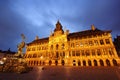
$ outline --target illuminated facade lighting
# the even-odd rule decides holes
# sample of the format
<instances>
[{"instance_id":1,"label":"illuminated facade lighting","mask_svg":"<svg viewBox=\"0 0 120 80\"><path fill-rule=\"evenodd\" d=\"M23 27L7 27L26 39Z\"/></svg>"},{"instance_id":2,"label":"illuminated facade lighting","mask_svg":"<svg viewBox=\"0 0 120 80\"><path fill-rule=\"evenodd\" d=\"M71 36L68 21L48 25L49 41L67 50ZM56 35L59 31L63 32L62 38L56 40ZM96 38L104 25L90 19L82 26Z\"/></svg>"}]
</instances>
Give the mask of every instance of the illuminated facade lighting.
<instances>
[{"instance_id":1,"label":"illuminated facade lighting","mask_svg":"<svg viewBox=\"0 0 120 80\"><path fill-rule=\"evenodd\" d=\"M69 33L69 30L63 30L62 27L61 23L58 21L54 30L54 32L51 32L50 36L46 38L43 38L39 39L37 35L36 39L31 42L27 44L25 58L28 64L28 65L32 66L45 65L56 65L77 66L116 66L120 64L120 60L117 54L114 46L112 40L111 31L109 30L105 30L105 31L97 29L94 25L92 25L90 30L81 31L79 32Z\"/></svg>"}]
</instances>

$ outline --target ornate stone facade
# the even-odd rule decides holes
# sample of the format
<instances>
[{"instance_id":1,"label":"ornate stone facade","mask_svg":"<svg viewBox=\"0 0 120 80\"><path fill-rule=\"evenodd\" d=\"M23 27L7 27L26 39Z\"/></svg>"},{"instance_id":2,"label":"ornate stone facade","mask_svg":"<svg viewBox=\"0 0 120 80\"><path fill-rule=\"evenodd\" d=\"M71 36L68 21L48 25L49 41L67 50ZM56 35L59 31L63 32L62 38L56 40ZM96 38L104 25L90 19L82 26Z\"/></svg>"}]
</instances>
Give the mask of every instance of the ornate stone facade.
<instances>
[{"instance_id":1,"label":"ornate stone facade","mask_svg":"<svg viewBox=\"0 0 120 80\"><path fill-rule=\"evenodd\" d=\"M54 32L51 32L50 36L46 38L43 38L39 39L37 35L36 39L31 42L27 44L25 58L28 64L28 65L32 66L49 65L57 65L74 66L116 66L118 65L120 61L117 54L114 46L112 40L111 31L105 31L97 29L94 25L92 25L90 30L81 31L79 32L69 33L69 30L64 31L60 22L58 21L54 30Z\"/></svg>"}]
</instances>

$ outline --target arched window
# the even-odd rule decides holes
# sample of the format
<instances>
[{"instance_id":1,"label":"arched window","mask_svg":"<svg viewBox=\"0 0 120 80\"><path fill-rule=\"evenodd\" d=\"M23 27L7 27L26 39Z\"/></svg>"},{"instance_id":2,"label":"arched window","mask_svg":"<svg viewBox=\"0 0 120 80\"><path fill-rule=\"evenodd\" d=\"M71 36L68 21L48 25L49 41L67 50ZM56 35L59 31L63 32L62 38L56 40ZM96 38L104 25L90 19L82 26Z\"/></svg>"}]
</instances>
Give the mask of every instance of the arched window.
<instances>
[{"instance_id":1,"label":"arched window","mask_svg":"<svg viewBox=\"0 0 120 80\"><path fill-rule=\"evenodd\" d=\"M94 62L94 66L97 66L97 61L96 60L92 61Z\"/></svg>"},{"instance_id":2,"label":"arched window","mask_svg":"<svg viewBox=\"0 0 120 80\"><path fill-rule=\"evenodd\" d=\"M87 61L83 60L83 66L86 66L86 62Z\"/></svg>"},{"instance_id":3,"label":"arched window","mask_svg":"<svg viewBox=\"0 0 120 80\"><path fill-rule=\"evenodd\" d=\"M110 62L107 58L106 61L107 66L110 66Z\"/></svg>"},{"instance_id":4,"label":"arched window","mask_svg":"<svg viewBox=\"0 0 120 80\"><path fill-rule=\"evenodd\" d=\"M112 60L115 67L116 66L118 65L116 60L115 59Z\"/></svg>"},{"instance_id":5,"label":"arched window","mask_svg":"<svg viewBox=\"0 0 120 80\"><path fill-rule=\"evenodd\" d=\"M63 61L62 59L61 64L64 65L65 63L64 59Z\"/></svg>"},{"instance_id":6,"label":"arched window","mask_svg":"<svg viewBox=\"0 0 120 80\"><path fill-rule=\"evenodd\" d=\"M80 60L78 60L78 66L82 65L81 64Z\"/></svg>"},{"instance_id":7,"label":"arched window","mask_svg":"<svg viewBox=\"0 0 120 80\"><path fill-rule=\"evenodd\" d=\"M104 64L103 60L100 59L99 61L101 66L104 66Z\"/></svg>"},{"instance_id":8,"label":"arched window","mask_svg":"<svg viewBox=\"0 0 120 80\"><path fill-rule=\"evenodd\" d=\"M88 65L91 66L92 66L91 60L88 60Z\"/></svg>"}]
</instances>

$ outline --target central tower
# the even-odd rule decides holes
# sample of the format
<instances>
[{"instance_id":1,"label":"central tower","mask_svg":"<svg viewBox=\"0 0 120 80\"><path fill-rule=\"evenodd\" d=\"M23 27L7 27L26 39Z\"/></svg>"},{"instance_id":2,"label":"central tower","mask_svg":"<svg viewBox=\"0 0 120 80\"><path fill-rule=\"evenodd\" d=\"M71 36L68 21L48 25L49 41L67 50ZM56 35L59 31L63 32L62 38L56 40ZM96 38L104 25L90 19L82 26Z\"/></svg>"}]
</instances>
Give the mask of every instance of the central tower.
<instances>
[{"instance_id":1,"label":"central tower","mask_svg":"<svg viewBox=\"0 0 120 80\"><path fill-rule=\"evenodd\" d=\"M64 31L63 31L61 23L60 24L59 19L56 24L56 26L54 30L54 36L56 36L64 34Z\"/></svg>"}]
</instances>

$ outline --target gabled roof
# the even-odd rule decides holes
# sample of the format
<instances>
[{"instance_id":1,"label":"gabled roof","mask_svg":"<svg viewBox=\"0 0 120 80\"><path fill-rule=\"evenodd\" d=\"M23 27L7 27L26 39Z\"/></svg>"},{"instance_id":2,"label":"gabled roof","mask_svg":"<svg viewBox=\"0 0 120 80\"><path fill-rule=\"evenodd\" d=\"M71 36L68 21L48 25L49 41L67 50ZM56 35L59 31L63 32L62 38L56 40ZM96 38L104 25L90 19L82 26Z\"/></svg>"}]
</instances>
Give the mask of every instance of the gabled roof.
<instances>
[{"instance_id":1,"label":"gabled roof","mask_svg":"<svg viewBox=\"0 0 120 80\"><path fill-rule=\"evenodd\" d=\"M27 45L40 43L47 42L49 41L49 38L47 36L46 38L42 38L37 40L35 40L27 44Z\"/></svg>"},{"instance_id":2,"label":"gabled roof","mask_svg":"<svg viewBox=\"0 0 120 80\"><path fill-rule=\"evenodd\" d=\"M108 30L110 31L106 31L100 30L96 28L95 30L87 30L78 32L70 33L68 36L68 38L77 37L81 37L88 36L101 34L106 33L110 33L112 31Z\"/></svg>"}]
</instances>

